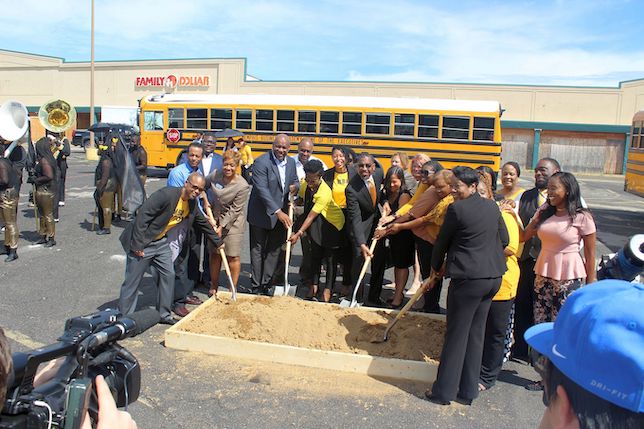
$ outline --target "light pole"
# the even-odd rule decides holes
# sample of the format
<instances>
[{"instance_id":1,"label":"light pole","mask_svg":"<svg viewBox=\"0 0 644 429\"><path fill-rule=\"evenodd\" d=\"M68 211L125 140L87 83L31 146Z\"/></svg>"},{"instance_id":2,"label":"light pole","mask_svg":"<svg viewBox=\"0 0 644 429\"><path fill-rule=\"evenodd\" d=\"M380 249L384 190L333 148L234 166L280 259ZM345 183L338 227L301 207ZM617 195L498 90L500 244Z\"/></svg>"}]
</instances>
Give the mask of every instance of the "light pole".
<instances>
[{"instance_id":1,"label":"light pole","mask_svg":"<svg viewBox=\"0 0 644 429\"><path fill-rule=\"evenodd\" d=\"M90 129L94 122L95 113L94 98L94 61L95 57L94 46L94 41L95 1L91 0L91 49L90 72ZM94 160L98 159L97 151L93 132L90 132L89 146L86 150L86 155L87 159Z\"/></svg>"}]
</instances>

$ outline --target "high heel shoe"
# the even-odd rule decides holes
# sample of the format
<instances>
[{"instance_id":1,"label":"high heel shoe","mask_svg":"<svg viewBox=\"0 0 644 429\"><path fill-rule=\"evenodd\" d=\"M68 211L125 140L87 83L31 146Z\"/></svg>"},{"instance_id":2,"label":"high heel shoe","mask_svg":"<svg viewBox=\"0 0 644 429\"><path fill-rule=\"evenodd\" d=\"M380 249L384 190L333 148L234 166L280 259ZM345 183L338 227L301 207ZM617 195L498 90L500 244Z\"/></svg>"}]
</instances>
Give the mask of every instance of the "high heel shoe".
<instances>
[{"instance_id":1,"label":"high heel shoe","mask_svg":"<svg viewBox=\"0 0 644 429\"><path fill-rule=\"evenodd\" d=\"M431 390L426 390L424 396L425 394L426 399L436 404L445 406L446 405L451 405L450 401L447 401L442 399L431 393Z\"/></svg>"}]
</instances>

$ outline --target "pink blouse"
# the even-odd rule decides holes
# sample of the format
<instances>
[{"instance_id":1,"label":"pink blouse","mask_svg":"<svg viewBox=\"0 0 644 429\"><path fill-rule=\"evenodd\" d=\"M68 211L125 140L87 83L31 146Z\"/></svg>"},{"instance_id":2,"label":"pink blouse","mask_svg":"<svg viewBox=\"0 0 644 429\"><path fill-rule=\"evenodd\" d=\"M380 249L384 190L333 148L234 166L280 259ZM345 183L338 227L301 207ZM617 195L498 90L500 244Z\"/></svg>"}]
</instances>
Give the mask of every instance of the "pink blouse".
<instances>
[{"instance_id":1,"label":"pink blouse","mask_svg":"<svg viewBox=\"0 0 644 429\"><path fill-rule=\"evenodd\" d=\"M561 216L553 215L541 224L537 230L537 234L542 244L540 252L534 269L536 274L556 280L572 280L586 277L586 270L580 252L580 245L582 237L596 232L594 220L589 212L577 213L572 222L568 214Z\"/></svg>"}]
</instances>

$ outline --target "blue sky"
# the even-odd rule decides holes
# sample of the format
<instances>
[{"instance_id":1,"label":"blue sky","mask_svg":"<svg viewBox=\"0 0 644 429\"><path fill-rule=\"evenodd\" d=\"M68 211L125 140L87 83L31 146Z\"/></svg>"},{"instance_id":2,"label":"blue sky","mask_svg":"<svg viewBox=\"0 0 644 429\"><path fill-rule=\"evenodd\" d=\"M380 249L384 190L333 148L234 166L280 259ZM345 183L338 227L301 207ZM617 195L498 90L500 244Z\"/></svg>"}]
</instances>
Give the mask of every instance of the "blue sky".
<instances>
[{"instance_id":1,"label":"blue sky","mask_svg":"<svg viewBox=\"0 0 644 429\"><path fill-rule=\"evenodd\" d=\"M619 81L644 78L644 45L641 41L644 2L636 0L504 1L361 1L347 0L311 1L265 0L249 1L185 0L96 0L96 60L115 60L246 57L248 74L267 80L383 81L501 83L524 84L616 86ZM90 0L16 1L0 0L1 14L0 48L60 57L70 61L90 61Z\"/></svg>"}]
</instances>

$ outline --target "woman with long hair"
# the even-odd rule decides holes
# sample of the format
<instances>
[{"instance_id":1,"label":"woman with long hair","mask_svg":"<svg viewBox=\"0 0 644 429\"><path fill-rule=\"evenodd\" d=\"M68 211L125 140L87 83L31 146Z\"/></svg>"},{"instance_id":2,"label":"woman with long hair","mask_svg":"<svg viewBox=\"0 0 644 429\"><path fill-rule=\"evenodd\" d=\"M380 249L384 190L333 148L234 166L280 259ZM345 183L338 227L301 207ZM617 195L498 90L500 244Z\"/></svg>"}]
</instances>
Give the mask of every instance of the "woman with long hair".
<instances>
[{"instance_id":1,"label":"woman with long hair","mask_svg":"<svg viewBox=\"0 0 644 429\"><path fill-rule=\"evenodd\" d=\"M410 245L413 241L412 231L404 230L395 234L389 235L387 239L379 239L374 252L368 302L379 304L386 262L388 253L394 268L395 290L393 298L389 303L393 308L398 308L402 305L404 297L404 288L407 282L409 274L409 267L414 264L414 246ZM411 199L411 195L406 188L404 171L401 167L393 166L387 171L384 181L384 186L379 198L380 203L385 209L385 214L394 213ZM386 246L388 240L389 246Z\"/></svg>"},{"instance_id":2,"label":"woman with long hair","mask_svg":"<svg viewBox=\"0 0 644 429\"><path fill-rule=\"evenodd\" d=\"M240 259L241 251L241 244L244 232L246 221L245 211L250 187L244 178L236 173L240 158L238 152L229 150L224 153L221 171L214 170L207 178L210 185L206 192L207 197L205 204L209 220L223 241L226 257L231 273L233 283L237 285L241 267ZM210 253L209 259L211 282L208 296L216 295L218 289L218 281L222 263L221 255L217 249L209 249Z\"/></svg>"},{"instance_id":3,"label":"woman with long hair","mask_svg":"<svg viewBox=\"0 0 644 429\"><path fill-rule=\"evenodd\" d=\"M535 323L554 322L561 307L569 295L585 284L596 282L595 252L596 240L596 227L591 213L582 206L579 184L573 174L565 172L557 172L550 177L547 184L548 196L546 202L538 210L526 228L520 234L520 241L525 241L537 235L541 242L541 249L535 265L534 301L533 306ZM542 388L541 382L527 385L528 390L538 390ZM584 260L580 254L582 241L583 246Z\"/></svg>"},{"instance_id":4,"label":"woman with long hair","mask_svg":"<svg viewBox=\"0 0 644 429\"><path fill-rule=\"evenodd\" d=\"M235 143L239 153L241 157L240 162L240 169L242 177L250 184L251 172L251 167L254 161L251 148L249 144L245 140L242 135Z\"/></svg>"},{"instance_id":5,"label":"woman with long hair","mask_svg":"<svg viewBox=\"0 0 644 429\"><path fill-rule=\"evenodd\" d=\"M409 170L410 165L410 161L408 155L404 152L395 152L391 157L391 166L399 167L403 169L405 178L404 182L407 189L410 194L413 195L418 185L418 183L414 178L412 174Z\"/></svg>"},{"instance_id":6,"label":"woman with long hair","mask_svg":"<svg viewBox=\"0 0 644 429\"><path fill-rule=\"evenodd\" d=\"M53 208L55 197L57 193L57 182L56 161L52 153L50 139L45 137L37 141L36 146L36 160L35 175L28 177L28 183L33 183L35 186L35 192L34 196L38 210L39 222L39 234L41 237L36 244L44 244L45 247L51 247L56 245L55 236L55 224L53 212Z\"/></svg>"}]
</instances>

